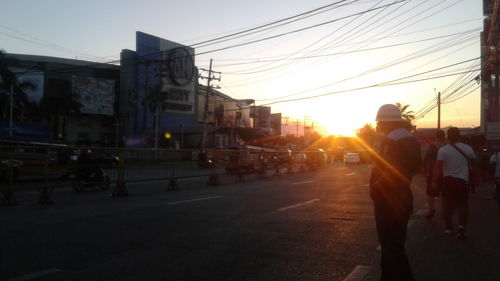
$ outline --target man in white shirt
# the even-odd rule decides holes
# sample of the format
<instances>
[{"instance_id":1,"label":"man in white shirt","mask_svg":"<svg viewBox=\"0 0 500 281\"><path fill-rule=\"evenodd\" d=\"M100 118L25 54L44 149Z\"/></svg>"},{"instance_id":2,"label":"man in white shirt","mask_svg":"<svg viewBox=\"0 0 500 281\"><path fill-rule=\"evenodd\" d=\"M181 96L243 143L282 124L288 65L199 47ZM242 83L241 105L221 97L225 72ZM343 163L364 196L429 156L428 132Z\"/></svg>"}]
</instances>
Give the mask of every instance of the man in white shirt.
<instances>
[{"instance_id":1,"label":"man in white shirt","mask_svg":"<svg viewBox=\"0 0 500 281\"><path fill-rule=\"evenodd\" d=\"M434 185L442 174L443 179L442 189L443 203L443 216L446 226L445 234L451 234L453 227L453 216L456 210L458 210L458 217L459 223L458 232L458 236L461 240L465 239L465 228L467 223L468 205L468 190L470 179L469 171L471 166L476 157L472 148L468 145L460 142L460 133L459 129L455 127L451 127L447 133L448 144L439 149L437 158L436 169L434 176Z\"/></svg>"}]
</instances>

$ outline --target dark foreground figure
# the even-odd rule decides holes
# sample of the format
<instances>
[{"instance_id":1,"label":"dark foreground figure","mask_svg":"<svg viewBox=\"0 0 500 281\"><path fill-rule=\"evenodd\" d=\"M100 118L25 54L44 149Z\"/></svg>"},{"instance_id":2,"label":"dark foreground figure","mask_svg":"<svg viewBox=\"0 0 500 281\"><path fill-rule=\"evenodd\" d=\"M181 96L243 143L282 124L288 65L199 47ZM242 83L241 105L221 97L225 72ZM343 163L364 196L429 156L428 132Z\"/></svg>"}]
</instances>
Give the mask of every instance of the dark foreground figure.
<instances>
[{"instance_id":1,"label":"dark foreground figure","mask_svg":"<svg viewBox=\"0 0 500 281\"><path fill-rule=\"evenodd\" d=\"M402 127L401 114L399 109L396 105L387 104L380 108L377 115L377 129L385 135L370 178L370 194L374 203L375 217L378 236L381 247L381 281L414 281L413 276L405 249L407 226L410 216L413 210L413 197L410 187L412 177L417 171L421 162L419 144L413 135Z\"/></svg>"}]
</instances>

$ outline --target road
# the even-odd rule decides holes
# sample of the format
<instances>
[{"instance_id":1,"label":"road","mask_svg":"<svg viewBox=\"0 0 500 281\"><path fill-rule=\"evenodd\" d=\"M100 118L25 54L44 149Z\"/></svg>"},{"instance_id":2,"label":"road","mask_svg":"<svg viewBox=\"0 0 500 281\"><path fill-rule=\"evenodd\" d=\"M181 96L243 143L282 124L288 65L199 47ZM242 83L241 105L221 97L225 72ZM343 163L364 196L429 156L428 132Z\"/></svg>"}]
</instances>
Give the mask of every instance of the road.
<instances>
[{"instance_id":1,"label":"road","mask_svg":"<svg viewBox=\"0 0 500 281\"><path fill-rule=\"evenodd\" d=\"M241 280L299 280L370 281L379 279L379 252L367 182L370 167L366 165L347 167L337 164L317 171L260 179L247 175L244 182L237 182L234 177L222 177L220 186L206 186L206 178L198 178L179 181L179 192L166 192L164 182L128 184L130 197L116 198L96 189L78 194L68 189L55 190L56 205L48 206L36 205L36 193L28 192L18 195L21 206L0 208L0 280ZM478 188L478 197L471 201L471 231L465 243L444 235L440 219L428 222L423 217L425 207L422 179L417 177L414 184L415 210L409 225L407 249L417 280L500 280L500 270L497 265L500 257L500 221L494 212L494 202L485 198L491 191L490 187Z\"/></svg>"}]
</instances>

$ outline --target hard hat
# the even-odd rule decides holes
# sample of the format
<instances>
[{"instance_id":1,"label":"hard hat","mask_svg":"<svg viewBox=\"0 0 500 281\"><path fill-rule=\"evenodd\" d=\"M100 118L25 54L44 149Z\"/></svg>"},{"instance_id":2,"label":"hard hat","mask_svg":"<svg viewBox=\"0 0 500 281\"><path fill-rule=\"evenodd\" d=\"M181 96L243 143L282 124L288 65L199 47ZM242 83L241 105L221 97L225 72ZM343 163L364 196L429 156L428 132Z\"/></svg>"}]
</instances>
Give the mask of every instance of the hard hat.
<instances>
[{"instance_id":1,"label":"hard hat","mask_svg":"<svg viewBox=\"0 0 500 281\"><path fill-rule=\"evenodd\" d=\"M376 120L378 122L392 122L401 121L401 113L400 108L393 104L385 104L380 107L377 113Z\"/></svg>"}]
</instances>

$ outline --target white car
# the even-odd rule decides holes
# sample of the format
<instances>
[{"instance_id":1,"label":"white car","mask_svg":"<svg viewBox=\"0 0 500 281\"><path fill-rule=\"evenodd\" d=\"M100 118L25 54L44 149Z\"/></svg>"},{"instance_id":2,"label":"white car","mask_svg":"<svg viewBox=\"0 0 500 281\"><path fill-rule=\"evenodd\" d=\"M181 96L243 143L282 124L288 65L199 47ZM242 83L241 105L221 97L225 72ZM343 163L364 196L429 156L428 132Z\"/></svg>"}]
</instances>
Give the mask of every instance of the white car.
<instances>
[{"instance_id":1,"label":"white car","mask_svg":"<svg viewBox=\"0 0 500 281\"><path fill-rule=\"evenodd\" d=\"M353 152L349 152L344 154L344 163L347 164L359 164L360 162L360 158L359 153Z\"/></svg>"},{"instance_id":2,"label":"white car","mask_svg":"<svg viewBox=\"0 0 500 281\"><path fill-rule=\"evenodd\" d=\"M295 155L295 162L300 163L305 163L307 159L307 155L302 153L300 153Z\"/></svg>"}]
</instances>

